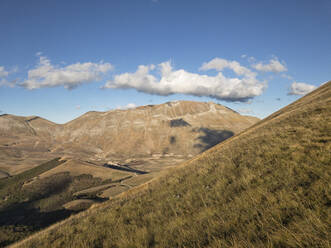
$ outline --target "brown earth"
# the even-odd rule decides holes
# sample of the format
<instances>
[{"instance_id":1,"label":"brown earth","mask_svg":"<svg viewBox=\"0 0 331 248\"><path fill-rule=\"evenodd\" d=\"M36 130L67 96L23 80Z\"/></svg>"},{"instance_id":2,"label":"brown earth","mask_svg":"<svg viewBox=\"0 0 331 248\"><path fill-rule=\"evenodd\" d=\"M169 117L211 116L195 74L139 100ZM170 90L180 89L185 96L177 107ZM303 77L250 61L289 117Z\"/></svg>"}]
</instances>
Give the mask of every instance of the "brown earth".
<instances>
[{"instance_id":1,"label":"brown earth","mask_svg":"<svg viewBox=\"0 0 331 248\"><path fill-rule=\"evenodd\" d=\"M203 151L250 126L258 121L256 117L243 116L228 108L211 102L207 103L186 101L178 101L157 105L149 105L127 110L114 110L106 112L89 112L65 124L57 124L37 116L23 117L5 114L0 116L0 164L1 178L8 174L13 175L19 173L58 156L64 157L68 160L74 159L73 164L77 165L76 158L102 165L110 160L122 163L128 159L138 159L143 165L152 158L161 161L161 165L174 158L182 161Z\"/></svg>"}]
</instances>

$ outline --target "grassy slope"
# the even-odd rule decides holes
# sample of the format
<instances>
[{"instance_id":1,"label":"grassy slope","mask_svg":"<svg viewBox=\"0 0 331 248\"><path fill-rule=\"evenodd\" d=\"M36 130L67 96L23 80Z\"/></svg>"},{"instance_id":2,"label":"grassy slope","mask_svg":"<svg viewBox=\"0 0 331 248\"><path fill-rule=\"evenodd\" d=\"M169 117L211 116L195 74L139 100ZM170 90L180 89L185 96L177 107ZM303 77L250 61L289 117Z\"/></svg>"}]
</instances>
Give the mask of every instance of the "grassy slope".
<instances>
[{"instance_id":1,"label":"grassy slope","mask_svg":"<svg viewBox=\"0 0 331 248\"><path fill-rule=\"evenodd\" d=\"M0 180L0 207L3 207L3 205L9 205L23 200L24 196L21 196L21 188L24 183L41 174L56 167L61 164L65 162L66 161L62 161L58 160L61 158L57 158L52 160L38 166L32 169L26 171L17 175L3 179ZM8 200L2 202L6 197L7 199Z\"/></svg>"},{"instance_id":2,"label":"grassy slope","mask_svg":"<svg viewBox=\"0 0 331 248\"><path fill-rule=\"evenodd\" d=\"M46 177L42 177L43 174L61 167L67 161L57 158L33 168L15 176L4 179L0 179L0 247L10 244L23 238L38 230L42 229L58 221L66 218L72 214L89 207L88 200L83 204L78 204L76 208L63 209L63 205L78 198L75 196L75 192L107 183L114 182L111 179L103 180L88 174L72 175L68 172L61 170L57 173L52 173ZM88 197L96 201L106 200L96 197L97 191L82 197Z\"/></svg>"},{"instance_id":3,"label":"grassy slope","mask_svg":"<svg viewBox=\"0 0 331 248\"><path fill-rule=\"evenodd\" d=\"M331 81L305 97L281 110L244 132L196 157L179 168L154 181L141 190L126 193L110 202L72 218L32 237L19 245L19 247L234 247L330 247L331 216L330 212L331 198L331 172L330 168L331 132Z\"/></svg>"}]
</instances>

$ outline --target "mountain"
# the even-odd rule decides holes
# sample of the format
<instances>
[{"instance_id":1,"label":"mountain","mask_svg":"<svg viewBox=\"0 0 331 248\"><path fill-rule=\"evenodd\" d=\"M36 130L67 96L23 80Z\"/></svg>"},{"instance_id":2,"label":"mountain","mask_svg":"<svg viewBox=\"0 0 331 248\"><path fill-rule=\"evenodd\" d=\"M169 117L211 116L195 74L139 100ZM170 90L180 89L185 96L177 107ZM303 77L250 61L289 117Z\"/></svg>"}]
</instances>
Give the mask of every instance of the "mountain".
<instances>
[{"instance_id":1,"label":"mountain","mask_svg":"<svg viewBox=\"0 0 331 248\"><path fill-rule=\"evenodd\" d=\"M124 193L110 201L101 204L32 236L12 247L326 247L330 247L331 161L331 81L309 94L252 126L248 129L178 166L159 178Z\"/></svg>"},{"instance_id":2,"label":"mountain","mask_svg":"<svg viewBox=\"0 0 331 248\"><path fill-rule=\"evenodd\" d=\"M93 152L102 157L122 157L149 156L153 154L161 154L194 155L225 139L255 123L259 119L252 117L242 116L235 112L223 106L211 102L207 103L183 101L171 102L159 105L149 105L127 110L116 110L103 113L101 112L89 112L71 122L65 124L64 129L61 135L61 140L65 140L69 143L79 144L93 148ZM214 140L208 139L208 135L213 136Z\"/></svg>"},{"instance_id":3,"label":"mountain","mask_svg":"<svg viewBox=\"0 0 331 248\"><path fill-rule=\"evenodd\" d=\"M55 156L49 153L49 149L54 142L55 136L59 129L59 125L42 118L36 116L24 117L17 116L6 114L0 115L0 172L8 174L16 174L33 167L40 163L40 162L49 160Z\"/></svg>"},{"instance_id":4,"label":"mountain","mask_svg":"<svg viewBox=\"0 0 331 248\"><path fill-rule=\"evenodd\" d=\"M241 115L221 105L210 103L179 101L154 106L150 105L127 110L116 110L105 112L89 112L74 120L62 125L56 124L39 117L22 117L10 115L0 115L0 246L8 245L69 216L89 208L91 205L111 199L122 193L156 178L172 167L230 137L257 122L257 118Z\"/></svg>"},{"instance_id":5,"label":"mountain","mask_svg":"<svg viewBox=\"0 0 331 248\"><path fill-rule=\"evenodd\" d=\"M257 118L241 115L223 106L211 102L207 103L183 101L155 105L149 105L127 110L114 110L106 112L89 112L72 121L62 125L57 124L36 116L28 117L22 117L10 115L0 115L0 169L3 173L16 174L32 167L56 157L77 158L102 163L112 160L124 161L131 158L144 157L181 156L185 158L195 155L228 138L257 122Z\"/></svg>"}]
</instances>

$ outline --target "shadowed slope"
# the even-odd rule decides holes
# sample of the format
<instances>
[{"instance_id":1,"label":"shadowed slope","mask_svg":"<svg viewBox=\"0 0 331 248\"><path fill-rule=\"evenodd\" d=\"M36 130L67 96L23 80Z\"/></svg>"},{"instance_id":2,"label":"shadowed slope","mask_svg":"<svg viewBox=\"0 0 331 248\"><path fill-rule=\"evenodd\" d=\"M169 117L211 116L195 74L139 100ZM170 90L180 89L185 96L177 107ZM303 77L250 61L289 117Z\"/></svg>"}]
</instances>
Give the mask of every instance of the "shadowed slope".
<instances>
[{"instance_id":1,"label":"shadowed slope","mask_svg":"<svg viewBox=\"0 0 331 248\"><path fill-rule=\"evenodd\" d=\"M32 237L17 247L238 247L330 247L330 222L331 186L330 154L331 146L331 81L315 91L269 117L248 130L221 143L157 180L137 189L131 190L110 202L68 220Z\"/></svg>"}]
</instances>

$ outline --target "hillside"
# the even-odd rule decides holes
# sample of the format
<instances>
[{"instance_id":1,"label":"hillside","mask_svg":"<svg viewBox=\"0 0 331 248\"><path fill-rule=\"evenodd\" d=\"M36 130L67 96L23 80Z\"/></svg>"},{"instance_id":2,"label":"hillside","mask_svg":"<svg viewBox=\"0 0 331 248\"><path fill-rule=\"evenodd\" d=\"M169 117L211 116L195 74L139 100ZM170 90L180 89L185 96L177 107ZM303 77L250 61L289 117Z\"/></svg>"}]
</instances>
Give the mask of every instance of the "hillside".
<instances>
[{"instance_id":1,"label":"hillside","mask_svg":"<svg viewBox=\"0 0 331 248\"><path fill-rule=\"evenodd\" d=\"M82 116L66 124L62 133L60 139L68 141L68 146L71 146L70 142L77 144L84 144L85 146L94 148L93 153L102 158L107 157L115 157L119 158L126 157L149 156L153 154L162 154L195 155L255 123L259 119L251 117L242 116L235 112L223 106L211 102L209 103L181 101L155 105L149 105L127 110L117 110L106 112L89 112ZM213 141L210 137L214 137Z\"/></svg>"},{"instance_id":2,"label":"hillside","mask_svg":"<svg viewBox=\"0 0 331 248\"><path fill-rule=\"evenodd\" d=\"M49 160L57 156L56 154L50 154L49 149L54 142L55 136L61 126L42 118L34 116L26 117L17 116L5 114L0 116L0 170L7 174L17 174L25 170L27 170L41 163Z\"/></svg>"},{"instance_id":3,"label":"hillside","mask_svg":"<svg viewBox=\"0 0 331 248\"><path fill-rule=\"evenodd\" d=\"M330 247L331 227L330 211L331 195L331 142L331 81L316 90L241 133L199 155L156 180L127 192L112 200L69 219L29 238L13 247Z\"/></svg>"}]
</instances>

